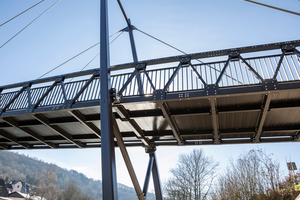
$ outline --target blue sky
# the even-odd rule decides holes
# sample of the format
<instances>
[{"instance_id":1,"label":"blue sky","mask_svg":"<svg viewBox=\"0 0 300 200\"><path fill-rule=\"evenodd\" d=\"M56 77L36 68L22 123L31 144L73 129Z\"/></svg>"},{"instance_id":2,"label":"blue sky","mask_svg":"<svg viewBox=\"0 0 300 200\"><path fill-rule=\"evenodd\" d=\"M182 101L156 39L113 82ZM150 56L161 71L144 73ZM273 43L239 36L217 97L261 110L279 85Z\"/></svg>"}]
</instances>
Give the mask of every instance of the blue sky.
<instances>
[{"instance_id":1,"label":"blue sky","mask_svg":"<svg viewBox=\"0 0 300 200\"><path fill-rule=\"evenodd\" d=\"M299 16L293 15L248 3L240 0L162 0L133 0L127 1L123 0L122 2L128 16L134 26L188 53L192 53L259 44L270 43L300 39ZM36 79L43 74L99 41L99 0L80 1L76 0L62 0L0 50L0 58L1 74L0 85L4 85ZM50 162L55 163L67 169L74 169L96 179L100 179L100 149L89 149L85 150L22 151L19 152ZM282 163L282 169L286 169L285 159L291 157L299 167L300 162L298 153L300 149L299 143L243 145L202 146L205 152L221 162L220 170L226 169L228 158L235 158L241 152L254 148L266 149L267 153L271 153ZM138 32L134 32L139 60L176 55L180 53ZM39 5L7 24L0 27L0 46L5 42L56 1L57 0L46 0ZM175 166L179 153L186 153L191 151L194 147L159 147L157 153L162 180L166 180L169 176L169 169ZM111 65L132 61L128 33L123 33L110 47ZM12 1L0 0L0 24L38 2L38 0L16 0ZM79 71L95 56L99 53L99 45L91 50L49 74L49 76ZM109 1L109 17L110 35L125 27L126 23L116 1ZM148 159L142 148L129 148L129 152L132 157L133 164L136 168L140 183L143 183ZM271 0L259 0L261 2L300 12L300 2L296 0L275 1ZM131 186L130 180L118 150L117 149L118 181L127 185ZM89 69L100 67L97 59L86 68Z\"/></svg>"}]
</instances>

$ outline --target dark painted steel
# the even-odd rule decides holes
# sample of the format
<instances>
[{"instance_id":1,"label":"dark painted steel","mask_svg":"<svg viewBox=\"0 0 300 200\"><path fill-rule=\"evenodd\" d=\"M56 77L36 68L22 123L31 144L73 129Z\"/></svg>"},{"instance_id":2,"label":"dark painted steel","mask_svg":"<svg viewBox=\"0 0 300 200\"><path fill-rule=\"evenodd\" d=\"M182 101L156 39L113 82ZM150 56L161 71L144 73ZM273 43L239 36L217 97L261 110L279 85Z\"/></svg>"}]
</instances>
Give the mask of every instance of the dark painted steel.
<instances>
[{"instance_id":1,"label":"dark painted steel","mask_svg":"<svg viewBox=\"0 0 300 200\"><path fill-rule=\"evenodd\" d=\"M171 77L166 84L163 89L163 92L165 92L169 89L168 88L173 81L175 77L178 73L178 72L181 68L182 65L181 62L180 62L177 67L175 71L173 73Z\"/></svg>"},{"instance_id":2,"label":"dark painted steel","mask_svg":"<svg viewBox=\"0 0 300 200\"><path fill-rule=\"evenodd\" d=\"M9 141L21 146L25 148L23 149L29 149L29 145L25 143L19 143L17 139L18 138L16 138L10 134L6 132L3 130L0 131L0 136L1 136L3 137Z\"/></svg>"},{"instance_id":3,"label":"dark painted steel","mask_svg":"<svg viewBox=\"0 0 300 200\"><path fill-rule=\"evenodd\" d=\"M121 105L117 105L113 107L114 109L120 117L122 121L126 122L127 124L132 130L136 135L137 139L141 140L146 146L150 145L149 138L145 137L145 136L144 132L136 122L134 119L130 119L127 111L124 107L124 106Z\"/></svg>"},{"instance_id":4,"label":"dark painted steel","mask_svg":"<svg viewBox=\"0 0 300 200\"><path fill-rule=\"evenodd\" d=\"M219 83L221 80L226 70L226 69L228 66L231 59L231 57L228 57L228 58L219 76L215 84L215 85L219 85Z\"/></svg>"},{"instance_id":5,"label":"dark painted steel","mask_svg":"<svg viewBox=\"0 0 300 200\"><path fill-rule=\"evenodd\" d=\"M180 135L179 129L177 125L175 120L174 120L170 114L170 112L168 106L166 102L163 102L159 104L165 118L168 122L168 123L170 126L174 135L177 140L179 145L183 145L184 143L184 142L181 136Z\"/></svg>"},{"instance_id":6,"label":"dark painted steel","mask_svg":"<svg viewBox=\"0 0 300 200\"><path fill-rule=\"evenodd\" d=\"M263 82L263 79L251 65L241 56L239 54L239 57L247 66L251 71L251 72L255 74L255 76L261 81L259 82Z\"/></svg>"},{"instance_id":7,"label":"dark painted steel","mask_svg":"<svg viewBox=\"0 0 300 200\"><path fill-rule=\"evenodd\" d=\"M104 200L118 200L117 189L117 183L116 168L114 146L113 134L113 130L111 121L112 115L112 109L110 91L111 87L110 66L109 45L108 16L108 9L107 0L101 0L100 7L100 58L100 88L101 94L100 112L102 116L101 121L101 143L102 177L102 192Z\"/></svg>"},{"instance_id":8,"label":"dark painted steel","mask_svg":"<svg viewBox=\"0 0 300 200\"><path fill-rule=\"evenodd\" d=\"M132 80L134 77L135 76L138 74L138 70L136 68L133 73L132 73L128 79L122 87L118 92L118 94L120 94L121 95Z\"/></svg>"},{"instance_id":9,"label":"dark painted steel","mask_svg":"<svg viewBox=\"0 0 300 200\"><path fill-rule=\"evenodd\" d=\"M253 141L257 143L260 142L261 133L262 133L264 125L267 115L270 105L273 95L271 94L269 94L264 97L264 102L262 106L262 109L259 121L259 124L257 129L256 134L254 137L255 141Z\"/></svg>"},{"instance_id":10,"label":"dark painted steel","mask_svg":"<svg viewBox=\"0 0 300 200\"><path fill-rule=\"evenodd\" d=\"M198 79L200 79L200 80L204 86L205 88L207 84L202 77L195 68L192 64L193 63L189 62L189 66L193 72L194 72Z\"/></svg>"},{"instance_id":11,"label":"dark painted steel","mask_svg":"<svg viewBox=\"0 0 300 200\"><path fill-rule=\"evenodd\" d=\"M112 119L114 134L116 138L117 142L123 157L125 163L131 179L135 189L137 196L139 200L145 200L144 196L141 190L140 185L137 178L133 167L128 153L123 140L122 136L118 127L118 125L114 116L112 114Z\"/></svg>"},{"instance_id":12,"label":"dark painted steel","mask_svg":"<svg viewBox=\"0 0 300 200\"><path fill-rule=\"evenodd\" d=\"M33 114L34 119L35 118L42 123L47 127L56 133L60 135L66 140L75 145L79 148L82 148L82 146L81 142L75 141L73 140L72 136L60 127L56 125L50 125L49 121L44 115L40 114Z\"/></svg>"},{"instance_id":13,"label":"dark painted steel","mask_svg":"<svg viewBox=\"0 0 300 200\"><path fill-rule=\"evenodd\" d=\"M153 165L154 157L149 154L149 160L146 174L144 182L143 191L143 193L145 197L146 200L147 197L148 189L150 181L152 169Z\"/></svg>"},{"instance_id":14,"label":"dark painted steel","mask_svg":"<svg viewBox=\"0 0 300 200\"><path fill-rule=\"evenodd\" d=\"M20 130L26 133L36 140L42 143L42 144L47 146L53 149L53 148L57 147L51 142L45 142L44 138L40 135L29 128L25 127L19 127L19 123L15 119L8 117L3 117L2 120L3 120L15 128Z\"/></svg>"},{"instance_id":15,"label":"dark painted steel","mask_svg":"<svg viewBox=\"0 0 300 200\"><path fill-rule=\"evenodd\" d=\"M218 101L214 98L212 98L210 99L211 111L212 124L213 130L214 142L215 144L219 144L221 143L220 140L219 129L217 115L216 101Z\"/></svg>"},{"instance_id":16,"label":"dark painted steel","mask_svg":"<svg viewBox=\"0 0 300 200\"><path fill-rule=\"evenodd\" d=\"M286 51L284 50L282 50L282 54L278 63L276 70L275 70L273 78L274 80L277 79L277 76L282 63L284 56Z\"/></svg>"},{"instance_id":17,"label":"dark painted steel","mask_svg":"<svg viewBox=\"0 0 300 200\"><path fill-rule=\"evenodd\" d=\"M153 180L155 192L156 200L163 200L163 195L162 188L161 184L160 179L158 168L157 160L155 152L149 155L153 157L153 161L152 174Z\"/></svg>"},{"instance_id":18,"label":"dark painted steel","mask_svg":"<svg viewBox=\"0 0 300 200\"><path fill-rule=\"evenodd\" d=\"M117 0L117 1L122 12L128 26L130 26L130 22L129 19L128 19L124 9L120 1L121 0Z\"/></svg>"},{"instance_id":19,"label":"dark painted steel","mask_svg":"<svg viewBox=\"0 0 300 200\"><path fill-rule=\"evenodd\" d=\"M23 90L24 92L27 87L27 84L23 86L17 93L18 94L15 94L13 98L0 110L0 115L1 117L2 113L6 111L6 109L8 109L11 104L19 97L22 92L23 94Z\"/></svg>"},{"instance_id":20,"label":"dark painted steel","mask_svg":"<svg viewBox=\"0 0 300 200\"><path fill-rule=\"evenodd\" d=\"M179 61L180 59L185 57L189 57L192 59L198 59L212 57L225 56L229 54L230 52L234 51L238 51L241 53L248 53L262 51L266 51L270 50L279 49L284 45L289 44L293 44L296 46L300 46L300 40L293 40L295 41L290 41L274 43L259 45L250 46L238 48L228 49L213 51L198 53L168 57L161 58L148 60L141 61L138 63L144 63L148 65L162 64L166 63ZM127 64L123 64L111 66L111 71L130 68L135 67L135 63L125 63Z\"/></svg>"},{"instance_id":21,"label":"dark painted steel","mask_svg":"<svg viewBox=\"0 0 300 200\"><path fill-rule=\"evenodd\" d=\"M91 122L87 122L86 117L78 110L73 110L68 112L71 113L80 123L85 125L87 127L96 135L97 135L97 137L101 139L101 135L100 132L101 132L99 128ZM95 115L98 116L99 118L99 115Z\"/></svg>"}]
</instances>

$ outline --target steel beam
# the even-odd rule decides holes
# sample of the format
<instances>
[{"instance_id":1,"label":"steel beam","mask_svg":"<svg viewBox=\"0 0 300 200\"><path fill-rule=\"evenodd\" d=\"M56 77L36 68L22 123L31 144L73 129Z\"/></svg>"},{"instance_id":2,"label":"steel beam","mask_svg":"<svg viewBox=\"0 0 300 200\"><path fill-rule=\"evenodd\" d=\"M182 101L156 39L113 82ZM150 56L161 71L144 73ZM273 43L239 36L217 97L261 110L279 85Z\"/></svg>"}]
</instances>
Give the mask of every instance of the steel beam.
<instances>
[{"instance_id":1,"label":"steel beam","mask_svg":"<svg viewBox=\"0 0 300 200\"><path fill-rule=\"evenodd\" d=\"M183 145L184 143L183 139L180 135L180 132L176 122L171 116L170 113L170 111L166 102L161 102L163 103L159 103L159 105L162 111L165 118L170 126L177 141L179 145Z\"/></svg>"},{"instance_id":2,"label":"steel beam","mask_svg":"<svg viewBox=\"0 0 300 200\"><path fill-rule=\"evenodd\" d=\"M270 106L271 100L273 96L272 94L268 94L270 95L265 95L262 106L262 108L258 124L256 134L254 136L255 141L253 142L257 143L260 142L260 137L263 130L263 128L267 115L268 111Z\"/></svg>"},{"instance_id":3,"label":"steel beam","mask_svg":"<svg viewBox=\"0 0 300 200\"><path fill-rule=\"evenodd\" d=\"M111 89L110 65L109 46L108 14L108 4L107 0L100 0L100 51L100 94L101 98L100 105L100 112L102 116L101 121L101 149L102 171L102 195L104 200L118 200L117 187L117 181L116 168L114 146L113 129L111 120L112 116L112 102L110 89Z\"/></svg>"},{"instance_id":4,"label":"steel beam","mask_svg":"<svg viewBox=\"0 0 300 200\"><path fill-rule=\"evenodd\" d=\"M29 128L25 127L19 127L19 125L18 121L17 121L10 117L3 117L2 120L3 120L7 123L14 127L15 128L20 130L26 133L32 137L36 140L49 147L53 149L54 148L56 147L55 144L54 144L50 142L45 142L44 138L40 135Z\"/></svg>"},{"instance_id":5,"label":"steel beam","mask_svg":"<svg viewBox=\"0 0 300 200\"><path fill-rule=\"evenodd\" d=\"M29 149L29 145L25 143L19 143L17 139L18 138L16 138L12 135L11 134L4 131L5 130L0 130L0 135L11 142L15 143L16 144L21 146L26 149Z\"/></svg>"},{"instance_id":6,"label":"steel beam","mask_svg":"<svg viewBox=\"0 0 300 200\"><path fill-rule=\"evenodd\" d=\"M101 139L101 135L100 131L101 132L99 128L95 125L94 124L93 122L87 122L86 119L85 115L84 115L78 110L73 110L68 112L73 115L79 122L87 127L96 135ZM98 117L100 116L98 115L97 115Z\"/></svg>"},{"instance_id":7,"label":"steel beam","mask_svg":"<svg viewBox=\"0 0 300 200\"><path fill-rule=\"evenodd\" d=\"M119 105L115 105L113 108L115 112L117 112L120 117L122 121L126 122L129 127L133 130L139 140L140 139L146 146L150 145L150 141L149 138L145 137L144 132L136 122L134 119L130 119L127 110L123 107L125 106Z\"/></svg>"},{"instance_id":8,"label":"steel beam","mask_svg":"<svg viewBox=\"0 0 300 200\"><path fill-rule=\"evenodd\" d=\"M217 110L216 105L216 100L217 102L216 98L210 98L209 101L210 99L211 111L211 118L213 130L214 142L215 144L219 144L221 143L220 138L218 124Z\"/></svg>"},{"instance_id":9,"label":"steel beam","mask_svg":"<svg viewBox=\"0 0 300 200\"><path fill-rule=\"evenodd\" d=\"M281 49L282 45L293 44L296 46L300 46L300 40L293 40L295 41L290 41L274 43L269 44L257 45L250 46L237 48L219 50L215 51L211 51L191 54L174 56L155 59L150 60L140 61L140 63L144 63L148 65L164 64L165 63L175 62L179 60L184 57L189 57L192 59L200 59L204 58L213 57L225 56L229 54L230 52L234 51L238 51L241 53L249 53L263 51L267 51L277 49ZM116 66L111 66L111 71L130 68L135 67L135 63L124 63L126 64L114 65Z\"/></svg>"},{"instance_id":10,"label":"steel beam","mask_svg":"<svg viewBox=\"0 0 300 200\"><path fill-rule=\"evenodd\" d=\"M79 148L83 147L82 146L81 142L77 142L73 140L71 135L61 128L59 126L55 125L50 125L48 118L41 114L33 114L34 119L35 118L47 127L64 138L66 140L75 145Z\"/></svg>"},{"instance_id":11,"label":"steel beam","mask_svg":"<svg viewBox=\"0 0 300 200\"><path fill-rule=\"evenodd\" d=\"M152 170L153 166L154 157L149 155L149 160L146 174L144 182L143 191L145 198L146 199L148 191L149 184Z\"/></svg>"},{"instance_id":12,"label":"steel beam","mask_svg":"<svg viewBox=\"0 0 300 200\"><path fill-rule=\"evenodd\" d=\"M128 153L126 148L121 134L117 124L116 120L114 116L112 116L112 120L113 126L114 134L117 140L117 142L123 157L125 163L130 176L136 192L137 196L139 200L145 200L144 196L141 190L140 185L138 181L134 170Z\"/></svg>"},{"instance_id":13,"label":"steel beam","mask_svg":"<svg viewBox=\"0 0 300 200\"><path fill-rule=\"evenodd\" d=\"M153 180L155 191L156 200L163 200L163 196L162 187L160 182L160 178L158 168L157 160L155 152L153 153L152 153L149 155L153 157L153 161L152 174Z\"/></svg>"},{"instance_id":14,"label":"steel beam","mask_svg":"<svg viewBox=\"0 0 300 200\"><path fill-rule=\"evenodd\" d=\"M295 141L300 142L300 131L297 131L295 135Z\"/></svg>"}]
</instances>

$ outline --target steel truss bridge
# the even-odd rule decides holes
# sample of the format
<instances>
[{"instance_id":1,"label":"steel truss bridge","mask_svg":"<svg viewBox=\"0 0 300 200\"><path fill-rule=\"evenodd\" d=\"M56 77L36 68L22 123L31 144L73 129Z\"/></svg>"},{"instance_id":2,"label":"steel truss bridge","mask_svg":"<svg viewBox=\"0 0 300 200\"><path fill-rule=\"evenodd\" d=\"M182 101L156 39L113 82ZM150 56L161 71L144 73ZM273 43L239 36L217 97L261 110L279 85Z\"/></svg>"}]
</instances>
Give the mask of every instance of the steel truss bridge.
<instances>
[{"instance_id":1,"label":"steel truss bridge","mask_svg":"<svg viewBox=\"0 0 300 200\"><path fill-rule=\"evenodd\" d=\"M279 142L300 142L300 53L296 47L300 46L300 40L197 53L142 61L138 61L132 32L136 28L131 25L119 1L120 6L128 24L125 31L129 32L134 62L113 66L109 66L107 24L107 8L106 1L101 0L101 48L100 68L3 86L0 87L0 149L6 150L21 149L102 148L103 199L116 199L116 174L114 156L114 146L120 148L139 200L146 198L150 177L152 173L157 200L163 199L155 153L156 146L165 145L210 145ZM143 188L139 185L126 148L132 146L144 146L149 156L149 163ZM208 59L212 61L199 64L199 59Z\"/></svg>"}]
</instances>

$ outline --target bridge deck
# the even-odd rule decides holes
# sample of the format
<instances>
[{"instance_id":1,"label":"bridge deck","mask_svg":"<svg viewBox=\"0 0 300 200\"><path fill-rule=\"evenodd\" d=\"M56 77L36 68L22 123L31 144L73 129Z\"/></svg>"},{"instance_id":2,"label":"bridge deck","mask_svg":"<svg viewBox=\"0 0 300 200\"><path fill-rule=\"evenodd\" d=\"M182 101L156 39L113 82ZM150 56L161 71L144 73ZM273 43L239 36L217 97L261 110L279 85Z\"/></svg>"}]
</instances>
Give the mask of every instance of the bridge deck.
<instances>
[{"instance_id":1,"label":"bridge deck","mask_svg":"<svg viewBox=\"0 0 300 200\"><path fill-rule=\"evenodd\" d=\"M135 65L127 64L111 67L113 71L124 70L112 76L112 87L116 89L115 101L113 109L126 146L132 146L148 145L153 142L157 145L192 145L273 142L300 141L300 67L299 52L294 46L299 46L300 41L289 42L210 52L145 61ZM2 92L1 96L0 149L21 149L28 148L32 149L53 148L88 148L101 146L100 121L100 98L99 71L97 69L22 83L14 84L0 87ZM223 61L215 61L203 64L197 64L197 58L218 57L228 55ZM279 49L283 50L281 54L268 55L259 51ZM260 53L259 57L245 58L241 55L248 52ZM127 72L131 66L135 66L134 71ZM146 70L146 66L151 66L152 70ZM70 81L75 77L77 81Z\"/></svg>"}]
</instances>

